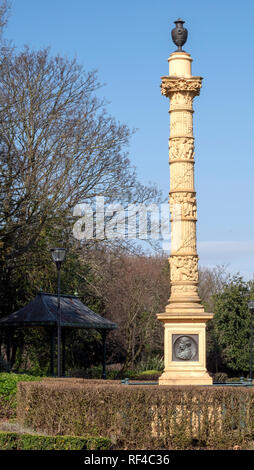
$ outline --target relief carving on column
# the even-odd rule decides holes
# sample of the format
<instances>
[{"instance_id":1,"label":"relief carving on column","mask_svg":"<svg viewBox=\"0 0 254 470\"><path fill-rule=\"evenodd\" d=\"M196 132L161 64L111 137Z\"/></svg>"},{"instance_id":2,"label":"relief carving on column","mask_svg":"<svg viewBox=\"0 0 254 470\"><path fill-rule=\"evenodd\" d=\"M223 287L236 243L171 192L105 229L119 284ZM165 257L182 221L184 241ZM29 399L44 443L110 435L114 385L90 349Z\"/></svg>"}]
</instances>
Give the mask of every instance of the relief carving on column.
<instances>
[{"instance_id":1,"label":"relief carving on column","mask_svg":"<svg viewBox=\"0 0 254 470\"><path fill-rule=\"evenodd\" d=\"M183 219L188 218L196 219L197 217L196 197L195 192L182 192L180 193L174 193L170 194L170 212L173 213L174 211L174 207L177 203L181 205L181 215Z\"/></svg>"},{"instance_id":2,"label":"relief carving on column","mask_svg":"<svg viewBox=\"0 0 254 470\"><path fill-rule=\"evenodd\" d=\"M193 93L188 91L180 91L182 92L177 92L173 93L170 99L170 103L171 109L177 108L182 106L186 107L186 106L190 109L192 109L193 97Z\"/></svg>"},{"instance_id":3,"label":"relief carving on column","mask_svg":"<svg viewBox=\"0 0 254 470\"><path fill-rule=\"evenodd\" d=\"M171 281L189 281L198 282L198 260L197 256L170 256L170 273Z\"/></svg>"},{"instance_id":4,"label":"relief carving on column","mask_svg":"<svg viewBox=\"0 0 254 470\"><path fill-rule=\"evenodd\" d=\"M180 138L182 137L178 138L170 139L169 144L169 151L170 161L177 160L183 160L185 159L190 160L194 160L194 138Z\"/></svg>"}]
</instances>

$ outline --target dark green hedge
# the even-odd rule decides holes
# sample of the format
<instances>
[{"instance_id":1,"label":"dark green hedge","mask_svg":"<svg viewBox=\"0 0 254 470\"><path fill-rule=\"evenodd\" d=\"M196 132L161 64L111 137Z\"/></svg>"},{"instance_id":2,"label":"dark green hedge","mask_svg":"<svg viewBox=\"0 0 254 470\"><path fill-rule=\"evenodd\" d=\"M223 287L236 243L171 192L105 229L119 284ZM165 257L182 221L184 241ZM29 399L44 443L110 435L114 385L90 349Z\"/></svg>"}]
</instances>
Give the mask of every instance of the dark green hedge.
<instances>
[{"instance_id":1,"label":"dark green hedge","mask_svg":"<svg viewBox=\"0 0 254 470\"><path fill-rule=\"evenodd\" d=\"M188 386L126 385L112 381L103 381L75 379L76 380L61 379L63 380L47 380L42 382L20 383L18 387L18 397L17 418L20 424L31 427L39 432L55 435L59 434L105 436L112 440L116 448L137 449L180 449L184 448L231 449L237 444L244 448L254 435L254 388L213 386L209 387Z\"/></svg>"},{"instance_id":2,"label":"dark green hedge","mask_svg":"<svg viewBox=\"0 0 254 470\"><path fill-rule=\"evenodd\" d=\"M85 450L107 450L110 448L111 444L110 440L105 438L82 437L70 436L50 436L26 434L21 434L14 432L6 432L0 431L0 450Z\"/></svg>"}]
</instances>

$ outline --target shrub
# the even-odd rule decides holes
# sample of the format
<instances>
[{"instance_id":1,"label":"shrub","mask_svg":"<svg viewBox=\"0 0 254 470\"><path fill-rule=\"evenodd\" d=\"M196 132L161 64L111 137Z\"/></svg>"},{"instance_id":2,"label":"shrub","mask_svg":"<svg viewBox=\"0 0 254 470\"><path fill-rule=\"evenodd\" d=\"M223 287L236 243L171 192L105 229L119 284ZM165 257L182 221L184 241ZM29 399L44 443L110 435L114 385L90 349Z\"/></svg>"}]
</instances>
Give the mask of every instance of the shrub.
<instances>
[{"instance_id":1,"label":"shrub","mask_svg":"<svg viewBox=\"0 0 254 470\"><path fill-rule=\"evenodd\" d=\"M87 370L85 369L77 368L73 368L68 370L67 369L67 374L65 374L69 377L78 378L88 378L87 375Z\"/></svg>"},{"instance_id":2,"label":"shrub","mask_svg":"<svg viewBox=\"0 0 254 470\"><path fill-rule=\"evenodd\" d=\"M105 450L109 449L111 445L111 440L104 438L86 437L68 436L50 436L30 434L20 434L16 432L4 432L0 431L0 450Z\"/></svg>"},{"instance_id":3,"label":"shrub","mask_svg":"<svg viewBox=\"0 0 254 470\"><path fill-rule=\"evenodd\" d=\"M113 364L108 364L107 367L107 371L112 372L110 371L117 372L118 372L122 370L123 366L121 363L111 363Z\"/></svg>"},{"instance_id":4,"label":"shrub","mask_svg":"<svg viewBox=\"0 0 254 470\"><path fill-rule=\"evenodd\" d=\"M111 373L107 374L108 379L123 379L127 378L132 381L138 380L138 381L142 380L143 381L157 381L161 374L162 373L157 370L150 370L140 371L129 369L128 370L124 370L120 372L116 373Z\"/></svg>"},{"instance_id":5,"label":"shrub","mask_svg":"<svg viewBox=\"0 0 254 470\"><path fill-rule=\"evenodd\" d=\"M226 373L222 372L218 372L213 375L213 383L226 383L228 380L228 375Z\"/></svg>"},{"instance_id":6,"label":"shrub","mask_svg":"<svg viewBox=\"0 0 254 470\"><path fill-rule=\"evenodd\" d=\"M141 371L154 370L162 372L164 368L164 360L163 356L159 355L154 355L149 357L148 357L146 361L142 361L139 363L138 363L136 367L138 371L143 372Z\"/></svg>"},{"instance_id":7,"label":"shrub","mask_svg":"<svg viewBox=\"0 0 254 470\"><path fill-rule=\"evenodd\" d=\"M104 436L112 440L117 449L182 449L186 448L231 449L235 444L244 446L254 431L254 390L250 387L219 387L136 385L123 385L119 382L113 381L74 379L49 379L41 382L19 383L17 415L18 422L41 432L54 435L58 434Z\"/></svg>"},{"instance_id":8,"label":"shrub","mask_svg":"<svg viewBox=\"0 0 254 470\"><path fill-rule=\"evenodd\" d=\"M231 377L227 379L227 382L230 383L238 383L242 380L238 377Z\"/></svg>"},{"instance_id":9,"label":"shrub","mask_svg":"<svg viewBox=\"0 0 254 470\"><path fill-rule=\"evenodd\" d=\"M65 374L69 377L77 378L90 379L101 379L102 375L102 367L100 366L93 366L93 367L86 369L75 368L67 370L67 374ZM108 368L106 372L107 378L112 379L119 378L119 372L114 370L108 370Z\"/></svg>"},{"instance_id":10,"label":"shrub","mask_svg":"<svg viewBox=\"0 0 254 470\"><path fill-rule=\"evenodd\" d=\"M4 373L0 373L0 418L10 418L15 416L16 412L16 401L17 383L20 381L29 381L40 380L40 377L34 377L30 375L24 374Z\"/></svg>"},{"instance_id":11,"label":"shrub","mask_svg":"<svg viewBox=\"0 0 254 470\"><path fill-rule=\"evenodd\" d=\"M159 377L161 376L161 372L160 372L157 370L145 370L145 371L138 373L137 373L132 377L136 380L145 381L158 381Z\"/></svg>"},{"instance_id":12,"label":"shrub","mask_svg":"<svg viewBox=\"0 0 254 470\"><path fill-rule=\"evenodd\" d=\"M158 380L161 373L158 369L154 370L155 369L149 370L142 370L139 368L135 370L124 370L119 367L115 368L108 367L106 371L107 379L110 380L117 380L122 379L127 377L132 380ZM101 379L102 373L102 366L95 366L88 369L72 369L68 370L66 375L69 377L87 379Z\"/></svg>"}]
</instances>

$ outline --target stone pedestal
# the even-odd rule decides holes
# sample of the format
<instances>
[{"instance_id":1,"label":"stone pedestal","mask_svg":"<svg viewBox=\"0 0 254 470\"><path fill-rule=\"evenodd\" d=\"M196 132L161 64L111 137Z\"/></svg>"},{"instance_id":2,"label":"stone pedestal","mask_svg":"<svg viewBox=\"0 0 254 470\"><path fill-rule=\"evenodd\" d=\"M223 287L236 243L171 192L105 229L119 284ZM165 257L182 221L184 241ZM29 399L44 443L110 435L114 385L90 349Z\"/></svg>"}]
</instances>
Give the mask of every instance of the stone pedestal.
<instances>
[{"instance_id":1,"label":"stone pedestal","mask_svg":"<svg viewBox=\"0 0 254 470\"><path fill-rule=\"evenodd\" d=\"M169 76L162 77L161 91L163 95L170 99L170 128L169 151L170 175L170 194L169 199L171 218L171 236L170 273L171 294L164 313L157 314L157 318L163 322L165 331L164 350L165 369L159 380L159 384L164 385L173 384L178 385L211 384L212 380L206 369L206 322L214 315L205 312L198 294L198 257L196 243L196 230L197 214L196 195L194 182L193 98L199 95L202 84L202 78L198 76L192 76L191 68L192 58L187 52L173 52L169 59Z\"/></svg>"},{"instance_id":2,"label":"stone pedestal","mask_svg":"<svg viewBox=\"0 0 254 470\"><path fill-rule=\"evenodd\" d=\"M164 323L164 360L165 368L163 373L159 380L159 385L194 385L211 384L212 380L206 369L206 321L212 317L208 314L198 315L194 317L186 315L177 316L164 314L158 314L158 319Z\"/></svg>"}]
</instances>

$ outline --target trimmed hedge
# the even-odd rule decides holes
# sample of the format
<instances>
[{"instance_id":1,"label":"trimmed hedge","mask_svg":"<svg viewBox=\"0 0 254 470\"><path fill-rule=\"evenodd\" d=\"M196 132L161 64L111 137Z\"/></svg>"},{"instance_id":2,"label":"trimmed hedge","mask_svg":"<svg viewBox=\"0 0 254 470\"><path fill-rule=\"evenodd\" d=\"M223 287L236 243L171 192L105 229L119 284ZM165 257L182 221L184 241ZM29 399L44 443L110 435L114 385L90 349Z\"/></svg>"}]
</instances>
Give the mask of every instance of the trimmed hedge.
<instances>
[{"instance_id":1,"label":"trimmed hedge","mask_svg":"<svg viewBox=\"0 0 254 470\"><path fill-rule=\"evenodd\" d=\"M15 432L6 432L0 431L0 450L108 450L111 446L111 440L104 438L82 437L72 436L51 436L27 434L22 434Z\"/></svg>"},{"instance_id":2,"label":"trimmed hedge","mask_svg":"<svg viewBox=\"0 0 254 470\"><path fill-rule=\"evenodd\" d=\"M104 436L112 440L117 449L188 449L195 448L218 449L232 449L236 444L244 448L254 435L254 389L245 387L187 386L123 385L114 381L87 380L81 379L51 379L40 382L18 384L18 396L17 419L20 424L31 427L37 431L54 435L58 434Z\"/></svg>"}]
</instances>

